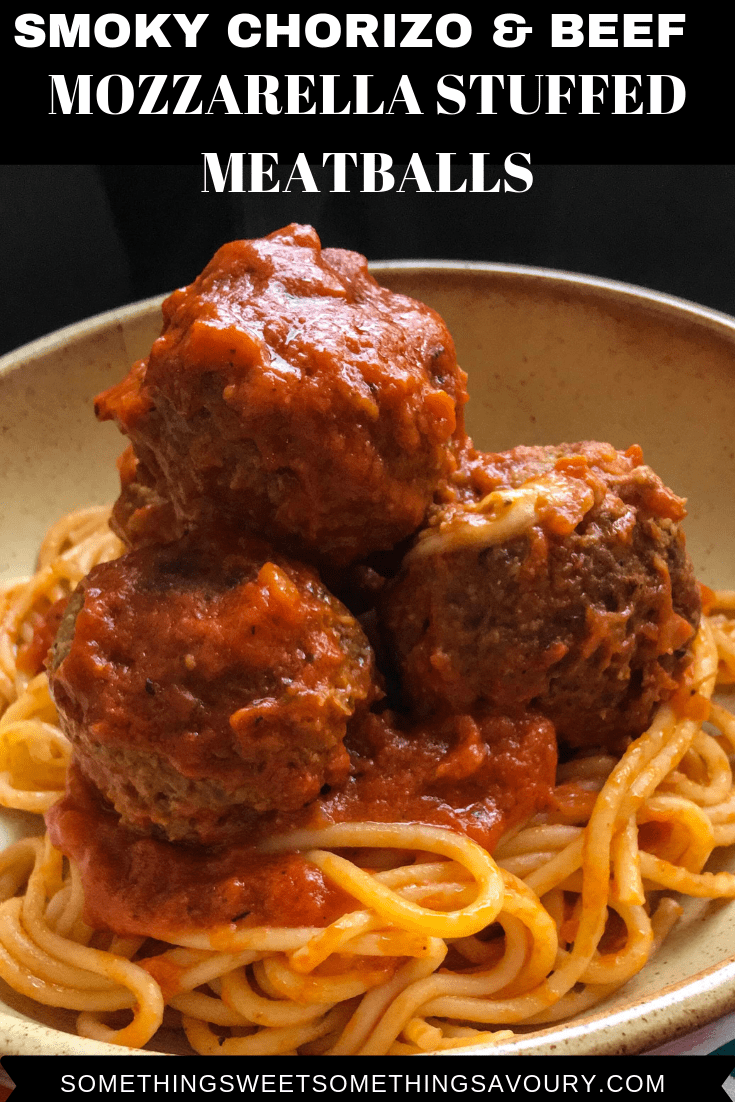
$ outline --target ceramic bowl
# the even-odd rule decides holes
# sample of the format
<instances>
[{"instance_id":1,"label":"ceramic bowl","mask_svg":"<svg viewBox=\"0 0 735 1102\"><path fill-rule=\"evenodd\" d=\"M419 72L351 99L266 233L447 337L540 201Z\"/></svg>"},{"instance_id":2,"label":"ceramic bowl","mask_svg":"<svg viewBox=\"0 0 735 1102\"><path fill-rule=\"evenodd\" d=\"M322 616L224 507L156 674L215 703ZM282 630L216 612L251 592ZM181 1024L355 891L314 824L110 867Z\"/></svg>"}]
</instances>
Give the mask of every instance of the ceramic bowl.
<instances>
[{"instance_id":1,"label":"ceramic bowl","mask_svg":"<svg viewBox=\"0 0 735 1102\"><path fill-rule=\"evenodd\" d=\"M459 360L469 376L468 428L479 447L498 451L516 445L599 439L623 449L636 442L667 484L688 500L687 542L700 579L711 586L735 587L735 319L691 303L629 285L562 272L491 264L397 262L373 267L382 283L427 302L441 313L455 338ZM124 445L115 426L96 424L92 397L125 374L133 360L145 354L160 328L160 299L152 299L86 320L24 347L0 360L0 578L28 572L46 528L65 512L82 505L112 501L117 491L115 460ZM606 1005L581 1019L528 1033L492 1051L501 1054L635 1054L670 1041L735 1009L735 903L687 903L684 916L657 956ZM0 992L0 1054L103 1054L120 1050L72 1036L72 1015L41 1010L6 990ZM7 838L31 827L28 817L8 813L3 819Z\"/></svg>"}]
</instances>

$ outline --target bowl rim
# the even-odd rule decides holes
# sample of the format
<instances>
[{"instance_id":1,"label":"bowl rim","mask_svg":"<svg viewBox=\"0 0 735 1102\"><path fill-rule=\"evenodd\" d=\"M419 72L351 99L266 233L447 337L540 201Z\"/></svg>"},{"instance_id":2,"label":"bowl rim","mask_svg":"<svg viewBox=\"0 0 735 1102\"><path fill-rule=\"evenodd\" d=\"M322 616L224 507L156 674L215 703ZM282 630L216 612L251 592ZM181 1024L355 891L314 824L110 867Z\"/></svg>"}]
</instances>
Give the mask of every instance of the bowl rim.
<instances>
[{"instance_id":1,"label":"bowl rim","mask_svg":"<svg viewBox=\"0 0 735 1102\"><path fill-rule=\"evenodd\" d=\"M723 327L735 336L735 316L700 304L692 300L643 286L607 277L595 276L575 271L538 266L492 262L418 258L407 259L378 260L369 262L369 270L374 275L384 271L398 271L422 275L437 271L458 274L473 272L491 275L506 275L576 288L606 292L611 296L651 304L670 309L679 316L689 314L699 321L706 321L716 328ZM158 307L172 291L151 296L80 319L15 348L0 356L0 377L22 366L22 360L48 353L80 333L91 334L106 327L113 321L121 325Z\"/></svg>"},{"instance_id":2,"label":"bowl rim","mask_svg":"<svg viewBox=\"0 0 735 1102\"><path fill-rule=\"evenodd\" d=\"M472 272L526 277L530 280L541 280L579 288L597 289L664 306L675 307L678 312L692 313L699 320L705 319L717 323L722 323L729 329L735 329L735 316L686 298L644 286L608 277L596 276L571 270L528 265L494 262L420 259L414 260L401 260L371 261L369 267L372 273L382 270L391 270L425 272L438 269L443 271Z\"/></svg>"},{"instance_id":3,"label":"bowl rim","mask_svg":"<svg viewBox=\"0 0 735 1102\"><path fill-rule=\"evenodd\" d=\"M643 1054L653 1046L681 1037L735 1009L735 952L715 965L662 988L659 992L638 997L615 1008L586 1015L583 1020L557 1023L516 1037L513 1041L490 1046L481 1044L430 1055L614 1055ZM562 269L506 263L416 258L371 261L370 272L379 277L381 272L401 272L418 276L440 273L461 276L465 274L512 277L529 284L536 282L580 292L600 292L603 297L645 307L657 307L679 319L705 325L735 342L735 316L678 296L623 281ZM7 1012L0 1005L0 1051L7 1055L67 1054L72 1055L166 1055L142 1049L124 1049L106 1042L76 1036ZM0 378L22 368L28 360L44 356L82 336L88 338L114 324L121 330L126 322L141 319L158 308L170 292L165 292L80 319L0 355ZM677 1021L662 1039L658 1030L660 1016L676 1007ZM635 1026L635 1038L606 1039L607 1031L626 1026ZM590 1052L589 1041L594 1037L598 1043ZM706 1007L700 1004L708 996Z\"/></svg>"}]
</instances>

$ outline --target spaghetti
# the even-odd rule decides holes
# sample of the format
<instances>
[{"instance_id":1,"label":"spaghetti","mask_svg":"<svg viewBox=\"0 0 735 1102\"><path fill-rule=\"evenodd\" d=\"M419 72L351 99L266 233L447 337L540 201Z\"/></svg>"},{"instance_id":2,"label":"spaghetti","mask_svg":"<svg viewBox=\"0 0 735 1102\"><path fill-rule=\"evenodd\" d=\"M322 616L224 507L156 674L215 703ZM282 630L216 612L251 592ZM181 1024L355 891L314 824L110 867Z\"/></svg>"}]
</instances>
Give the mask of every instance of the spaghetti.
<instances>
[{"instance_id":1,"label":"spaghetti","mask_svg":"<svg viewBox=\"0 0 735 1102\"><path fill-rule=\"evenodd\" d=\"M735 607L735 593L715 594L695 641L693 664L675 698L658 708L649 729L619 757L584 753L560 767L553 808L504 836L492 857L476 842L451 830L414 823L339 823L270 840L261 847L267 853L298 850L355 904L326 926L278 927L239 922L212 929L170 929L167 945L107 934L86 925L80 871L43 837L26 837L0 855L0 975L14 990L38 1002L78 1012L77 1030L83 1036L135 1048L146 1045L165 1022L181 1026L193 1051L203 1054L412 1054L508 1040L514 1027L534 1027L587 1011L642 969L682 912L678 901L660 890L707 898L735 897L735 875L703 871L713 849L735 842L735 789L729 755L735 751L735 717L710 699L716 682L735 680L735 634L726 613ZM107 527L107 510L82 510L54 525L42 546L36 574L0 590L0 803L41 814L63 794L70 749L57 724L45 673L32 676L24 661L38 622L97 563L118 555L122 547Z\"/></svg>"}]
</instances>

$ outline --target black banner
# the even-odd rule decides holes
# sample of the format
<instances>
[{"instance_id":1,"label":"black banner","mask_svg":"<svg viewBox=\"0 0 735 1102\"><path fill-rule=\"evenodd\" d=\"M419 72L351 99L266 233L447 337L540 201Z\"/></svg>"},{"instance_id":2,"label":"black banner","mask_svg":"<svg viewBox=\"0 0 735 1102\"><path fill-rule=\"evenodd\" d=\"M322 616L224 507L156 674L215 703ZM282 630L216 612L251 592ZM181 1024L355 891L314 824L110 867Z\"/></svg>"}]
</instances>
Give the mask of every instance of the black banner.
<instances>
[{"instance_id":1,"label":"black banner","mask_svg":"<svg viewBox=\"0 0 735 1102\"><path fill-rule=\"evenodd\" d=\"M557 13L522 8L507 12L474 8L459 11L328 14L322 11L248 13L231 7L190 15L94 13L15 9L5 21L4 97L12 111L22 114L26 127L10 128L5 142L15 146L17 160L45 162L62 141L66 160L113 162L130 143L144 160L159 161L161 148L175 150L181 163L198 163L203 150L298 150L320 163L325 152L353 147L358 129L361 149L380 151L405 164L412 152L456 148L459 130L501 162L512 152L526 152L534 163L720 163L730 156L724 132L710 127L730 99L729 39L707 7L680 13L619 14Z\"/></svg>"},{"instance_id":2,"label":"black banner","mask_svg":"<svg viewBox=\"0 0 735 1102\"><path fill-rule=\"evenodd\" d=\"M617 1099L674 1099L695 1086L700 1102L725 1102L723 1086L732 1080L733 1055L698 1058L683 1064L659 1057L622 1061L616 1058L537 1057L519 1060L513 1057L458 1057L445 1061L404 1059L285 1062L274 1057L251 1060L216 1059L133 1061L126 1057L4 1057L2 1063L16 1084L11 1102L32 1102L42 1093L47 1101L156 1096L173 1097L319 1099L378 1099L386 1095L410 1098L479 1098L528 1100L589 1097L605 1102Z\"/></svg>"}]
</instances>

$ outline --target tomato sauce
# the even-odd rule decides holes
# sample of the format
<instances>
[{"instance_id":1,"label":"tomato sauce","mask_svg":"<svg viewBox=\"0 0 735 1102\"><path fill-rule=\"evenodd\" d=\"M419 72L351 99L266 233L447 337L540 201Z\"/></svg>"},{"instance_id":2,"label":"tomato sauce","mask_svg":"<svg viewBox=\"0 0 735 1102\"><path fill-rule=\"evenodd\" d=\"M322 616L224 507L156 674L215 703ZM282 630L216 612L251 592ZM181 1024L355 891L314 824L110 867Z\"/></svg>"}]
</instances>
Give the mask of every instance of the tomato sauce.
<instances>
[{"instance_id":1,"label":"tomato sauce","mask_svg":"<svg viewBox=\"0 0 735 1102\"><path fill-rule=\"evenodd\" d=\"M356 902L326 881L322 873L296 852L265 856L257 848L258 841L305 827L315 828L342 821L417 822L457 829L491 850L505 830L550 803L556 763L556 743L553 725L535 715L514 721L503 718L476 720L466 715L433 721L417 729L403 724L390 712L368 716L349 742L352 771L349 783L323 794L302 812L255 815L247 835L226 846L209 847L175 844L137 833L122 825L75 766L71 768L67 796L46 814L51 840L80 867L86 898L85 918L90 924L126 935L148 935L166 939L174 930L204 928L235 921L282 926L323 926L354 907Z\"/></svg>"}]
</instances>

